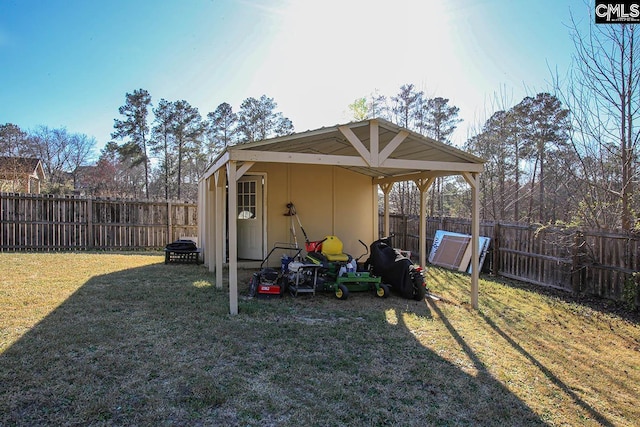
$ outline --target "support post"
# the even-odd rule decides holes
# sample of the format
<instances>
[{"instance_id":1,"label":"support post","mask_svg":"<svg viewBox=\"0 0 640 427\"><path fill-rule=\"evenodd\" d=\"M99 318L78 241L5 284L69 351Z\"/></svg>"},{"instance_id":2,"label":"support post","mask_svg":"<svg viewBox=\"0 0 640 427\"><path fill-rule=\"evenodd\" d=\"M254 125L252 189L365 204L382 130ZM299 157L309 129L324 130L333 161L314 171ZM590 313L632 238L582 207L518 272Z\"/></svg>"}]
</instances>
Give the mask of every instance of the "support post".
<instances>
[{"instance_id":1,"label":"support post","mask_svg":"<svg viewBox=\"0 0 640 427\"><path fill-rule=\"evenodd\" d=\"M466 182L470 185L472 194L472 216L471 233L472 237L471 242L472 247L471 268L471 305L473 309L478 309L479 305L478 301L479 287L479 225L480 221L479 208L479 173L463 172L463 176Z\"/></svg>"},{"instance_id":2,"label":"support post","mask_svg":"<svg viewBox=\"0 0 640 427\"><path fill-rule=\"evenodd\" d=\"M471 302L472 308L477 310L479 307L479 239L479 224L480 220L479 211L479 173L472 173L469 182L472 187L472 263L471 286Z\"/></svg>"},{"instance_id":3,"label":"support post","mask_svg":"<svg viewBox=\"0 0 640 427\"><path fill-rule=\"evenodd\" d=\"M385 183L383 184L379 184L382 191L383 191L384 201L384 223L383 232L384 236L390 236L390 231L389 210L390 200L389 195L393 185L392 183Z\"/></svg>"},{"instance_id":4,"label":"support post","mask_svg":"<svg viewBox=\"0 0 640 427\"><path fill-rule=\"evenodd\" d=\"M229 278L229 296L230 314L234 315L238 314L238 283L237 270L238 266L237 257L237 191L236 168L236 161L229 161L227 164L228 190L229 218L228 226L229 234L229 266L228 270Z\"/></svg>"},{"instance_id":5,"label":"support post","mask_svg":"<svg viewBox=\"0 0 640 427\"><path fill-rule=\"evenodd\" d=\"M223 282L223 268L225 253L225 248L224 244L225 238L225 220L227 208L225 200L225 187L226 177L224 168L215 172L215 234L215 261L216 287L221 290Z\"/></svg>"},{"instance_id":6,"label":"support post","mask_svg":"<svg viewBox=\"0 0 640 427\"><path fill-rule=\"evenodd\" d=\"M216 242L217 236L215 230L217 218L216 217L216 194L215 181L213 177L207 177L202 190L205 203L200 214L202 219L203 229L198 231L202 236L202 247L205 253L203 259L210 272L215 272L216 266L215 260L216 254Z\"/></svg>"},{"instance_id":7,"label":"support post","mask_svg":"<svg viewBox=\"0 0 640 427\"><path fill-rule=\"evenodd\" d=\"M427 192L433 183L435 179L433 176L425 180L422 178L414 182L420 191L420 211L419 234L419 261L421 266L426 266L426 207L426 196Z\"/></svg>"},{"instance_id":8,"label":"support post","mask_svg":"<svg viewBox=\"0 0 640 427\"><path fill-rule=\"evenodd\" d=\"M424 191L420 190L420 207L419 230L419 258L420 266L425 267L426 265L426 190Z\"/></svg>"}]
</instances>

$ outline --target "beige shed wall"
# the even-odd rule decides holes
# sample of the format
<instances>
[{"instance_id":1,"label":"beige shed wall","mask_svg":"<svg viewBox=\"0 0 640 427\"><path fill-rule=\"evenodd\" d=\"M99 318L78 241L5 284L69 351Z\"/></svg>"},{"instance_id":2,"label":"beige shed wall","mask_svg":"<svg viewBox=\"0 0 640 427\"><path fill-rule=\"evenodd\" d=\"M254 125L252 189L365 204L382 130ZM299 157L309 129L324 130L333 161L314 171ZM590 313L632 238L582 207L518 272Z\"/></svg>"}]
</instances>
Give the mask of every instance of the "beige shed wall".
<instances>
[{"instance_id":1,"label":"beige shed wall","mask_svg":"<svg viewBox=\"0 0 640 427\"><path fill-rule=\"evenodd\" d=\"M360 239L368 245L376 238L374 230L374 195L371 178L335 166L265 163L257 163L244 175L260 174L264 173L266 178L266 188L267 252L278 242L295 242L291 233L291 217L285 216L286 206L289 202L293 202L303 226L310 240L320 240L328 235L336 235L344 242L344 251L355 256L362 254L364 249L358 241ZM299 245L304 246L304 236L293 216ZM209 213L209 220L214 220L213 214Z\"/></svg>"}]
</instances>

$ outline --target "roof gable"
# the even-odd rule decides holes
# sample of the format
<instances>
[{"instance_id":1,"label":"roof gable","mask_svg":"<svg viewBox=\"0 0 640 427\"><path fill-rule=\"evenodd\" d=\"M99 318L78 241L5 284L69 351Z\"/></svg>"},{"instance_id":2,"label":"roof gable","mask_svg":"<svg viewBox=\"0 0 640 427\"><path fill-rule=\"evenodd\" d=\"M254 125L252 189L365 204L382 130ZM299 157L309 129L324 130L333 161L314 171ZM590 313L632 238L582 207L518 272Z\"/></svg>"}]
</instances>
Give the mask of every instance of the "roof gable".
<instances>
[{"instance_id":1,"label":"roof gable","mask_svg":"<svg viewBox=\"0 0 640 427\"><path fill-rule=\"evenodd\" d=\"M381 179L419 174L433 176L454 175L466 172L482 172L484 160L464 151L398 126L384 119L371 119L307 131L270 139L227 147L220 155L205 177L210 175L228 160L247 162L270 162L320 164L332 164Z\"/></svg>"},{"instance_id":2,"label":"roof gable","mask_svg":"<svg viewBox=\"0 0 640 427\"><path fill-rule=\"evenodd\" d=\"M39 176L40 180L44 178L44 171L41 162L38 158L26 157L12 157L0 156L0 174L29 175Z\"/></svg>"},{"instance_id":3,"label":"roof gable","mask_svg":"<svg viewBox=\"0 0 640 427\"><path fill-rule=\"evenodd\" d=\"M385 119L379 118L321 128L253 142L239 144L228 147L230 149L254 149L261 147L269 146L280 151L294 151L299 152L304 149L299 146L311 143L323 142L325 144L315 146L314 150L319 153L326 154L336 154L338 149L331 143L346 142L346 136L337 134L341 128L349 128L362 141L366 148L370 148L370 132L369 127L372 122L377 122L380 133L379 142L380 148L384 149L398 133L402 131L408 134L406 146L410 141L416 144L418 148L430 150L443 152L474 162L484 163L484 160L472 154L405 128L396 125ZM400 158L414 154L404 151L397 151L394 156Z\"/></svg>"}]
</instances>

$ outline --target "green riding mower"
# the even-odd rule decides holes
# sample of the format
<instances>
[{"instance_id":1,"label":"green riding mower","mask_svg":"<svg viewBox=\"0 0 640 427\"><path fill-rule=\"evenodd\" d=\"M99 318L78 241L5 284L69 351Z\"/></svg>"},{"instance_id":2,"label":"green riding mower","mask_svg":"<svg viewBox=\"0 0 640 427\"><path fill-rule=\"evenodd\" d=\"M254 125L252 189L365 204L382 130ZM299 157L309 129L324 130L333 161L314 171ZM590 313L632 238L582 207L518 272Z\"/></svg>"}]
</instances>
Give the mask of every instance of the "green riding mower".
<instances>
[{"instance_id":1,"label":"green riding mower","mask_svg":"<svg viewBox=\"0 0 640 427\"><path fill-rule=\"evenodd\" d=\"M390 295L390 286L381 282L381 278L373 275L359 266L358 260L369 253L366 243L360 242L365 248L366 252L356 259L347 254L343 253L343 244L337 236L327 236L324 240L306 243L307 254L302 261L293 261L288 266L288 288L291 294L296 296L300 293L331 292L339 299L346 299L351 292L360 292L373 291L377 297L385 298Z\"/></svg>"}]
</instances>

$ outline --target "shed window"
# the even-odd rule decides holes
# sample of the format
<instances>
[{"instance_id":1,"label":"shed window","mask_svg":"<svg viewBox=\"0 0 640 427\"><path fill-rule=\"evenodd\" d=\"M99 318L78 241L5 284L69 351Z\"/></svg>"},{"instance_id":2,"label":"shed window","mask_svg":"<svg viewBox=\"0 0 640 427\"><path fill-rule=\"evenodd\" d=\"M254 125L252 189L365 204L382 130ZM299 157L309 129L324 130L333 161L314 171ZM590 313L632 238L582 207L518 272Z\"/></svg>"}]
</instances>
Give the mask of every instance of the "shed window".
<instances>
[{"instance_id":1,"label":"shed window","mask_svg":"<svg viewBox=\"0 0 640 427\"><path fill-rule=\"evenodd\" d=\"M256 181L247 181L245 182L238 182L237 201L237 207L238 219L254 219L256 215Z\"/></svg>"}]
</instances>

